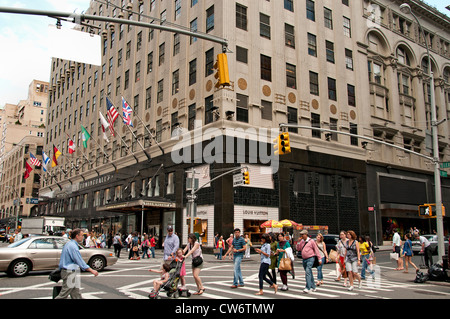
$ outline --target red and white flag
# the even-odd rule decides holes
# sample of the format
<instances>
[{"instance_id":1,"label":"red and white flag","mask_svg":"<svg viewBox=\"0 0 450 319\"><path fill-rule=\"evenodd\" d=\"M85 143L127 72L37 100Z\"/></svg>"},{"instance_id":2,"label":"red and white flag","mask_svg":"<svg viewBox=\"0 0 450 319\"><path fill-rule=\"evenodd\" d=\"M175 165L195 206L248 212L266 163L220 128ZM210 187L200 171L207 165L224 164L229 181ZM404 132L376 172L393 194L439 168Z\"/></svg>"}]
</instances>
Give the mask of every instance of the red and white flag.
<instances>
[{"instance_id":1,"label":"red and white flag","mask_svg":"<svg viewBox=\"0 0 450 319\"><path fill-rule=\"evenodd\" d=\"M100 120L101 124L103 133L103 137L108 143L109 141L109 140L106 133L106 129L109 127L109 123L108 122L100 111L99 110Z\"/></svg>"},{"instance_id":2,"label":"red and white flag","mask_svg":"<svg viewBox=\"0 0 450 319\"><path fill-rule=\"evenodd\" d=\"M69 138L68 146L68 150L69 154L73 154L74 153L76 148L74 142L73 143L72 139Z\"/></svg>"}]
</instances>

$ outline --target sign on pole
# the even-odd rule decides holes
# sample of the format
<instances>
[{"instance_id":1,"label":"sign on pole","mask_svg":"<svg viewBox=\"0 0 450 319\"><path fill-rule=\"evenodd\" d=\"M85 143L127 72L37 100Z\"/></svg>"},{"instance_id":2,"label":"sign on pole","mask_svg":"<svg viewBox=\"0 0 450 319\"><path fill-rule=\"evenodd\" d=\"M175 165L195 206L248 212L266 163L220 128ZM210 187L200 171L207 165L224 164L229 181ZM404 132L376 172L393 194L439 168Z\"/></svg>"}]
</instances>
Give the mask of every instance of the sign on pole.
<instances>
[{"instance_id":1,"label":"sign on pole","mask_svg":"<svg viewBox=\"0 0 450 319\"><path fill-rule=\"evenodd\" d=\"M234 175L233 176L233 187L242 186L244 184L243 175L241 174L236 174Z\"/></svg>"}]
</instances>

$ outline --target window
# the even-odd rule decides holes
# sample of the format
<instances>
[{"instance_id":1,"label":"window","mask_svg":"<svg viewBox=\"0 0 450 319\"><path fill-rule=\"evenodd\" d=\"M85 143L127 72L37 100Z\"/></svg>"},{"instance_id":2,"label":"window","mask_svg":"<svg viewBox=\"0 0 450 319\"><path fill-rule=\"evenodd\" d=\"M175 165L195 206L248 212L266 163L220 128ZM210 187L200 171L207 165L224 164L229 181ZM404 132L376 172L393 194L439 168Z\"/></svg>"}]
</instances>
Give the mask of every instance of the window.
<instances>
[{"instance_id":1,"label":"window","mask_svg":"<svg viewBox=\"0 0 450 319\"><path fill-rule=\"evenodd\" d=\"M205 125L213 122L214 117L213 110L214 105L213 104L213 97L212 95L205 98Z\"/></svg>"},{"instance_id":2,"label":"window","mask_svg":"<svg viewBox=\"0 0 450 319\"><path fill-rule=\"evenodd\" d=\"M153 66L153 52L150 52L147 56L147 73L148 73L152 72Z\"/></svg>"},{"instance_id":3,"label":"window","mask_svg":"<svg viewBox=\"0 0 450 319\"><path fill-rule=\"evenodd\" d=\"M320 114L312 113L311 114L311 126L314 127L319 128L321 127L320 118ZM319 138L321 138L321 131L317 130L312 130L312 137Z\"/></svg>"},{"instance_id":4,"label":"window","mask_svg":"<svg viewBox=\"0 0 450 319\"><path fill-rule=\"evenodd\" d=\"M190 22L190 31L192 32L196 32L197 30L197 18L195 19L194 20ZM197 38L195 37L190 37L190 44L192 44L197 41Z\"/></svg>"},{"instance_id":5,"label":"window","mask_svg":"<svg viewBox=\"0 0 450 319\"><path fill-rule=\"evenodd\" d=\"M398 87L399 93L407 95L411 95L410 92L410 77L407 75L400 72L397 74L398 78Z\"/></svg>"},{"instance_id":6,"label":"window","mask_svg":"<svg viewBox=\"0 0 450 319\"><path fill-rule=\"evenodd\" d=\"M161 119L156 122L156 140L157 142L161 142L162 138L162 119Z\"/></svg>"},{"instance_id":7,"label":"window","mask_svg":"<svg viewBox=\"0 0 450 319\"><path fill-rule=\"evenodd\" d=\"M150 108L151 106L151 91L152 87L150 87L146 89L146 97L145 108L146 110Z\"/></svg>"},{"instance_id":8,"label":"window","mask_svg":"<svg viewBox=\"0 0 450 319\"><path fill-rule=\"evenodd\" d=\"M196 79L197 63L196 58L189 63L189 86L194 84L196 83Z\"/></svg>"},{"instance_id":9,"label":"window","mask_svg":"<svg viewBox=\"0 0 450 319\"><path fill-rule=\"evenodd\" d=\"M315 21L315 5L314 1L310 0L306 0L306 7L307 19L312 20L310 21Z\"/></svg>"},{"instance_id":10,"label":"window","mask_svg":"<svg viewBox=\"0 0 450 319\"><path fill-rule=\"evenodd\" d=\"M293 0L284 0L284 7L285 9L290 11L293 12L294 12L294 9Z\"/></svg>"},{"instance_id":11,"label":"window","mask_svg":"<svg viewBox=\"0 0 450 319\"><path fill-rule=\"evenodd\" d=\"M348 105L352 106L356 106L355 88L355 86L348 84L347 85L347 89L348 101Z\"/></svg>"},{"instance_id":12,"label":"window","mask_svg":"<svg viewBox=\"0 0 450 319\"><path fill-rule=\"evenodd\" d=\"M134 97L133 113L138 114L139 110L139 94L138 94L135 96Z\"/></svg>"},{"instance_id":13,"label":"window","mask_svg":"<svg viewBox=\"0 0 450 319\"><path fill-rule=\"evenodd\" d=\"M121 48L118 52L117 63L117 65L119 68L122 64L122 50ZM96 80L94 80L94 87L96 83Z\"/></svg>"},{"instance_id":14,"label":"window","mask_svg":"<svg viewBox=\"0 0 450 319\"><path fill-rule=\"evenodd\" d=\"M237 3L236 4L236 27L243 30L247 30L247 7L244 6Z\"/></svg>"},{"instance_id":15,"label":"window","mask_svg":"<svg viewBox=\"0 0 450 319\"><path fill-rule=\"evenodd\" d=\"M157 99L157 103L159 103L163 101L163 93L164 79L163 79L159 81L158 84Z\"/></svg>"},{"instance_id":16,"label":"window","mask_svg":"<svg viewBox=\"0 0 450 319\"><path fill-rule=\"evenodd\" d=\"M262 111L261 116L262 114L262 119L268 120L272 121L272 102L262 100L261 103L262 107Z\"/></svg>"},{"instance_id":17,"label":"window","mask_svg":"<svg viewBox=\"0 0 450 319\"><path fill-rule=\"evenodd\" d=\"M140 61L136 63L135 68L135 82L138 82L140 79L140 63L141 65Z\"/></svg>"},{"instance_id":18,"label":"window","mask_svg":"<svg viewBox=\"0 0 450 319\"><path fill-rule=\"evenodd\" d=\"M261 78L262 80L271 81L271 57L270 57L262 55L260 56L261 70Z\"/></svg>"},{"instance_id":19,"label":"window","mask_svg":"<svg viewBox=\"0 0 450 319\"><path fill-rule=\"evenodd\" d=\"M124 88L125 90L128 89L129 85L129 71L128 69L125 73Z\"/></svg>"},{"instance_id":20,"label":"window","mask_svg":"<svg viewBox=\"0 0 450 319\"><path fill-rule=\"evenodd\" d=\"M165 57L165 43L162 43L159 47L159 66L160 66L164 63Z\"/></svg>"},{"instance_id":21,"label":"window","mask_svg":"<svg viewBox=\"0 0 450 319\"><path fill-rule=\"evenodd\" d=\"M177 20L181 15L181 0L175 0L175 16L174 20Z\"/></svg>"},{"instance_id":22,"label":"window","mask_svg":"<svg viewBox=\"0 0 450 319\"><path fill-rule=\"evenodd\" d=\"M247 64L248 62L248 50L245 48L244 48L237 46L236 49L236 59L239 63L240 62Z\"/></svg>"},{"instance_id":23,"label":"window","mask_svg":"<svg viewBox=\"0 0 450 319\"><path fill-rule=\"evenodd\" d=\"M142 31L141 31L137 34L136 49L138 52L141 49L142 45Z\"/></svg>"},{"instance_id":24,"label":"window","mask_svg":"<svg viewBox=\"0 0 450 319\"><path fill-rule=\"evenodd\" d=\"M290 24L285 24L285 45L289 47L295 48L295 41L294 26L288 25Z\"/></svg>"},{"instance_id":25,"label":"window","mask_svg":"<svg viewBox=\"0 0 450 319\"><path fill-rule=\"evenodd\" d=\"M319 180L318 191L319 195L334 195L334 192L332 184L333 184L332 181L333 179L331 175L321 174L319 174Z\"/></svg>"},{"instance_id":26,"label":"window","mask_svg":"<svg viewBox=\"0 0 450 319\"><path fill-rule=\"evenodd\" d=\"M374 82L381 85L383 84L382 81L382 69L381 65L371 62L373 61L368 61L368 68L369 80L370 82Z\"/></svg>"},{"instance_id":27,"label":"window","mask_svg":"<svg viewBox=\"0 0 450 319\"><path fill-rule=\"evenodd\" d=\"M332 130L337 131L338 127L338 120L333 118L330 118L330 130ZM338 134L336 133L331 133L331 140L336 141L338 141Z\"/></svg>"},{"instance_id":28,"label":"window","mask_svg":"<svg viewBox=\"0 0 450 319\"><path fill-rule=\"evenodd\" d=\"M121 77L119 77L121 76L117 77L116 82L116 96L119 96L120 94L120 93Z\"/></svg>"},{"instance_id":29,"label":"window","mask_svg":"<svg viewBox=\"0 0 450 319\"><path fill-rule=\"evenodd\" d=\"M131 53L131 41L129 41L126 45L126 59L127 61L130 57ZM102 78L103 80L103 77Z\"/></svg>"},{"instance_id":30,"label":"window","mask_svg":"<svg viewBox=\"0 0 450 319\"><path fill-rule=\"evenodd\" d=\"M345 58L346 68L350 70L353 70L353 61L352 52L351 50L345 49Z\"/></svg>"},{"instance_id":31,"label":"window","mask_svg":"<svg viewBox=\"0 0 450 319\"><path fill-rule=\"evenodd\" d=\"M343 31L344 35L350 38L351 38L351 28L350 19L345 17L343 17Z\"/></svg>"},{"instance_id":32,"label":"window","mask_svg":"<svg viewBox=\"0 0 450 319\"><path fill-rule=\"evenodd\" d=\"M206 32L208 32L214 29L214 5L212 6L206 10Z\"/></svg>"},{"instance_id":33,"label":"window","mask_svg":"<svg viewBox=\"0 0 450 319\"><path fill-rule=\"evenodd\" d=\"M331 101L332 100L336 101L337 99L336 84L336 80L332 78L328 77L328 97Z\"/></svg>"},{"instance_id":34,"label":"window","mask_svg":"<svg viewBox=\"0 0 450 319\"><path fill-rule=\"evenodd\" d=\"M260 36L270 39L271 38L270 31L271 33L270 22L270 17L264 14L260 13Z\"/></svg>"},{"instance_id":35,"label":"window","mask_svg":"<svg viewBox=\"0 0 450 319\"><path fill-rule=\"evenodd\" d=\"M177 33L175 33L174 36L174 41L173 52L173 56L176 56L180 51L180 35Z\"/></svg>"},{"instance_id":36,"label":"window","mask_svg":"<svg viewBox=\"0 0 450 319\"><path fill-rule=\"evenodd\" d=\"M319 84L318 73L316 73L311 71L309 72L310 84L310 94L319 95Z\"/></svg>"},{"instance_id":37,"label":"window","mask_svg":"<svg viewBox=\"0 0 450 319\"><path fill-rule=\"evenodd\" d=\"M191 104L193 105L189 105L188 110L188 130L193 130L195 127L196 109L196 104Z\"/></svg>"},{"instance_id":38,"label":"window","mask_svg":"<svg viewBox=\"0 0 450 319\"><path fill-rule=\"evenodd\" d=\"M237 99L236 104L236 120L242 122L248 123L249 120L248 115L248 96L244 95L238 93L236 96Z\"/></svg>"},{"instance_id":39,"label":"window","mask_svg":"<svg viewBox=\"0 0 450 319\"><path fill-rule=\"evenodd\" d=\"M172 77L172 95L175 95L179 90L179 70L177 70L173 72Z\"/></svg>"},{"instance_id":40,"label":"window","mask_svg":"<svg viewBox=\"0 0 450 319\"><path fill-rule=\"evenodd\" d=\"M358 134L357 125L358 124L350 123L350 134L358 135L356 134ZM353 136L351 136L350 141L351 141L351 145L356 146L358 146L358 138Z\"/></svg>"},{"instance_id":41,"label":"window","mask_svg":"<svg viewBox=\"0 0 450 319\"><path fill-rule=\"evenodd\" d=\"M172 112L171 119L171 134L173 137L173 133L177 126L179 125L178 120L178 112L174 112L173 114Z\"/></svg>"},{"instance_id":42,"label":"window","mask_svg":"<svg viewBox=\"0 0 450 319\"><path fill-rule=\"evenodd\" d=\"M334 53L334 43L329 41L326 41L326 57L327 61L333 63L335 62Z\"/></svg>"},{"instance_id":43,"label":"window","mask_svg":"<svg viewBox=\"0 0 450 319\"><path fill-rule=\"evenodd\" d=\"M206 63L205 68L205 77L206 77L214 73L214 48L212 48L205 53L205 59Z\"/></svg>"},{"instance_id":44,"label":"window","mask_svg":"<svg viewBox=\"0 0 450 319\"><path fill-rule=\"evenodd\" d=\"M297 66L286 63L286 75L287 87L294 89L296 89L296 67Z\"/></svg>"},{"instance_id":45,"label":"window","mask_svg":"<svg viewBox=\"0 0 450 319\"><path fill-rule=\"evenodd\" d=\"M174 194L174 190L175 186L174 181L174 173L172 172L167 174L167 185L166 194Z\"/></svg>"},{"instance_id":46,"label":"window","mask_svg":"<svg viewBox=\"0 0 450 319\"><path fill-rule=\"evenodd\" d=\"M288 124L298 124L298 112L297 108L289 107L287 108L288 112ZM288 128L288 131L294 133L298 133L298 129L296 128Z\"/></svg>"},{"instance_id":47,"label":"window","mask_svg":"<svg viewBox=\"0 0 450 319\"><path fill-rule=\"evenodd\" d=\"M310 33L308 33L308 54L312 56L317 57L317 51L316 36Z\"/></svg>"},{"instance_id":48,"label":"window","mask_svg":"<svg viewBox=\"0 0 450 319\"><path fill-rule=\"evenodd\" d=\"M326 28L333 29L332 18L332 10L328 9L329 8L324 8L324 24Z\"/></svg>"}]
</instances>

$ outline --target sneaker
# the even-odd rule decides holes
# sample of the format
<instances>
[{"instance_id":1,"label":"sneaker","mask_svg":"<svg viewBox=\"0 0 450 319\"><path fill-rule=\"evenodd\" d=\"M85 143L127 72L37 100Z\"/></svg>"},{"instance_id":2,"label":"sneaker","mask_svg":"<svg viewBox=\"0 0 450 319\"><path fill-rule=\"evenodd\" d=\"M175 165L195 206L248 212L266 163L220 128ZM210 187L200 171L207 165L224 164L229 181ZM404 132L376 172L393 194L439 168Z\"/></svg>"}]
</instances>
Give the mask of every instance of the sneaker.
<instances>
[{"instance_id":1,"label":"sneaker","mask_svg":"<svg viewBox=\"0 0 450 319\"><path fill-rule=\"evenodd\" d=\"M283 285L281 289L283 291L287 291L288 289L287 285Z\"/></svg>"},{"instance_id":2,"label":"sneaker","mask_svg":"<svg viewBox=\"0 0 450 319\"><path fill-rule=\"evenodd\" d=\"M360 289L362 286L362 281L359 281L359 285L358 288Z\"/></svg>"},{"instance_id":3,"label":"sneaker","mask_svg":"<svg viewBox=\"0 0 450 319\"><path fill-rule=\"evenodd\" d=\"M312 292L316 292L317 290L317 288L315 288L311 289Z\"/></svg>"},{"instance_id":4,"label":"sneaker","mask_svg":"<svg viewBox=\"0 0 450 319\"><path fill-rule=\"evenodd\" d=\"M309 292L310 294L310 290L306 288L303 290L303 292L308 294Z\"/></svg>"},{"instance_id":5,"label":"sneaker","mask_svg":"<svg viewBox=\"0 0 450 319\"><path fill-rule=\"evenodd\" d=\"M353 286L351 286L347 289L350 291L354 290L353 289Z\"/></svg>"}]
</instances>

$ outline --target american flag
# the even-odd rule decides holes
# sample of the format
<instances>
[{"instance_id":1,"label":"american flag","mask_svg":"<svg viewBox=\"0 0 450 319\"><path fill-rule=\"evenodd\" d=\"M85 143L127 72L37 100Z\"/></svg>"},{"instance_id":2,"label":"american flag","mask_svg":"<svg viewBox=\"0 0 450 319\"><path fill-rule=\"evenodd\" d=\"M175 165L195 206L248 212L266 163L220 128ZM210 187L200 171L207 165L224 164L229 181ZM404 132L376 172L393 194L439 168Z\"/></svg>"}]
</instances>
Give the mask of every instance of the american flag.
<instances>
[{"instance_id":1,"label":"american flag","mask_svg":"<svg viewBox=\"0 0 450 319\"><path fill-rule=\"evenodd\" d=\"M114 123L117 118L119 115L116 109L108 97L106 97L107 107L107 114L106 112L107 119L109 123L109 129L113 137L114 135L115 137L114 127Z\"/></svg>"},{"instance_id":2,"label":"american flag","mask_svg":"<svg viewBox=\"0 0 450 319\"><path fill-rule=\"evenodd\" d=\"M132 121L131 118L132 109L131 108L124 98L122 97L123 118L123 120L125 124L130 126L133 127Z\"/></svg>"},{"instance_id":3,"label":"american flag","mask_svg":"<svg viewBox=\"0 0 450 319\"><path fill-rule=\"evenodd\" d=\"M30 154L30 162L32 165L40 167L41 166L41 162L31 153Z\"/></svg>"}]
</instances>

